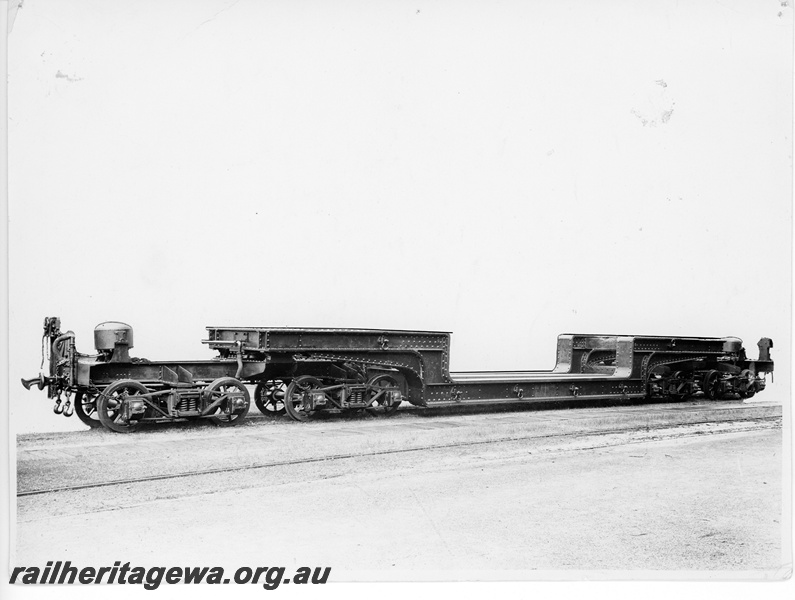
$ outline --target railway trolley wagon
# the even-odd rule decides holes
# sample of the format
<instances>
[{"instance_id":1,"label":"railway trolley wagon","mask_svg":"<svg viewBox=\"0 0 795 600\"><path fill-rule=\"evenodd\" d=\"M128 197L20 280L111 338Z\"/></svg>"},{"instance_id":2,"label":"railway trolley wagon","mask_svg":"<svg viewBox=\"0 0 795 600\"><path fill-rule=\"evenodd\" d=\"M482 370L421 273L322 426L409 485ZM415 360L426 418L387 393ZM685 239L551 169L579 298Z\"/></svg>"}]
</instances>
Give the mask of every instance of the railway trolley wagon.
<instances>
[{"instance_id":1,"label":"railway trolley wagon","mask_svg":"<svg viewBox=\"0 0 795 600\"><path fill-rule=\"evenodd\" d=\"M739 338L715 338L565 334L558 337L556 366L550 371L508 371L450 372L450 332L371 329L208 327L207 345L218 354L206 361L150 361L131 357L133 328L121 322L100 323L94 330L96 354L82 354L76 351L74 332L61 333L59 318L49 316L44 323L43 348L49 371L22 382L28 390L35 385L55 401L54 412L70 415L74 412L84 423L120 432L133 431L140 423L206 418L220 425L236 425L248 415L251 398L248 386L254 387L254 402L265 415L287 413L293 420L304 421L318 413L363 410L376 414L391 415L404 402L421 407L481 403L521 403L609 399L682 399L696 395L711 399L751 397L765 388L766 374L773 372L770 338L760 339L758 360L749 360Z\"/></svg>"}]
</instances>

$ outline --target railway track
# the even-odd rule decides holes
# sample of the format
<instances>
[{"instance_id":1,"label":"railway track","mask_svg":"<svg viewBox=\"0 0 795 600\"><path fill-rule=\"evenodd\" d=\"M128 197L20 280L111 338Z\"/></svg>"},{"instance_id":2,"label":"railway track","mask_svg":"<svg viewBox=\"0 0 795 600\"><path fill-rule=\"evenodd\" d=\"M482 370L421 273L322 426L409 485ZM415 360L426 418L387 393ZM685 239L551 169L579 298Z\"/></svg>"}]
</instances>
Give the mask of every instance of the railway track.
<instances>
[{"instance_id":1,"label":"railway track","mask_svg":"<svg viewBox=\"0 0 795 600\"><path fill-rule=\"evenodd\" d=\"M722 410L705 411L703 406L674 408L661 406L656 410L615 411L602 414L571 415L571 411L550 411L542 416L547 420L545 425L532 419L537 413L526 415L529 432L521 433L512 432L507 434L498 428L479 440L467 437L466 424L456 439L441 439L427 431L418 443L400 443L379 448L344 451L352 445L341 443L324 447L327 451L319 455L299 456L277 460L259 460L171 472L101 480L74 484L22 489L16 493L18 498L90 489L205 476L216 474L296 466L380 456L434 451L483 445L532 443L538 445L541 452L583 450L680 437L733 433L781 427L781 405L755 406L751 405L729 406ZM385 423L368 432L374 439L390 428ZM561 421L567 423L564 431L559 428Z\"/></svg>"}]
</instances>

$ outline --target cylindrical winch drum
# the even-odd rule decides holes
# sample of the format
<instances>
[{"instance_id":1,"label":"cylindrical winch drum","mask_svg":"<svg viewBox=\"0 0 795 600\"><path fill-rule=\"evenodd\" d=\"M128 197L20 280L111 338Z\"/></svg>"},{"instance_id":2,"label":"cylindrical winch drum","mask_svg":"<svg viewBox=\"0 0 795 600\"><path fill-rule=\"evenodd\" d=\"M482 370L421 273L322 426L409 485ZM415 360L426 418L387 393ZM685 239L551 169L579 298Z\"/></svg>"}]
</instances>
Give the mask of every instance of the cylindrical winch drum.
<instances>
[{"instance_id":1,"label":"cylindrical winch drum","mask_svg":"<svg viewBox=\"0 0 795 600\"><path fill-rule=\"evenodd\" d=\"M109 350L114 350L117 345L127 346L129 348L133 348L133 331L131 326L122 322L108 321L100 324L95 327L94 332L95 347L98 351Z\"/></svg>"}]
</instances>

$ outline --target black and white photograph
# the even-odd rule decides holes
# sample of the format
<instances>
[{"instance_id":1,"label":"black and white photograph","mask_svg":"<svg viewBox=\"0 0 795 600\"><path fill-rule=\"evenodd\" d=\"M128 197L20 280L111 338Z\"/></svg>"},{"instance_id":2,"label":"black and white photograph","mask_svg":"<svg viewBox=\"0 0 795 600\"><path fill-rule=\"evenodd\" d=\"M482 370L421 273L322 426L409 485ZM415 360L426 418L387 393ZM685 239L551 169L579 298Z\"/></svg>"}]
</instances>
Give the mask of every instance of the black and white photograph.
<instances>
[{"instance_id":1,"label":"black and white photograph","mask_svg":"<svg viewBox=\"0 0 795 600\"><path fill-rule=\"evenodd\" d=\"M389 592L393 583L418 582L417 595L435 583L492 582L484 593L532 594L538 581L552 594L575 581L744 582L743 596L762 594L763 580L780 592L792 575L791 381L792 305L793 1L789 0L329 0L7 0L5 57L7 176L3 391L7 413L8 543L2 594L12 599L101 588L103 594L342 594L339 586L358 581L362 598Z\"/></svg>"}]
</instances>

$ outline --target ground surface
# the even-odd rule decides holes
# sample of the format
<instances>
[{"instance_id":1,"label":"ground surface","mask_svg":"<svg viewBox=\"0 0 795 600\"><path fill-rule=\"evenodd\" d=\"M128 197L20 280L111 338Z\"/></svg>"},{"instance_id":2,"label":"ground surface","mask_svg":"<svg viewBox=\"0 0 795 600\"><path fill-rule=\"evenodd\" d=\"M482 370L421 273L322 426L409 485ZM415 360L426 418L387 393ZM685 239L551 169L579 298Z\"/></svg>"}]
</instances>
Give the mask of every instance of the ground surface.
<instances>
[{"instance_id":1,"label":"ground surface","mask_svg":"<svg viewBox=\"0 0 795 600\"><path fill-rule=\"evenodd\" d=\"M18 442L18 513L16 565L40 565L52 559L99 566L119 560L146 566L163 565L332 565L337 577L416 578L520 577L547 570L677 570L764 571L771 576L782 571L781 407L773 404L684 404L424 417L408 413L393 419L335 419L307 424L255 420L238 430L207 427L158 428L130 435L92 432L22 436ZM186 477L144 480L155 476L208 471ZM50 488L77 488L42 494Z\"/></svg>"}]
</instances>

